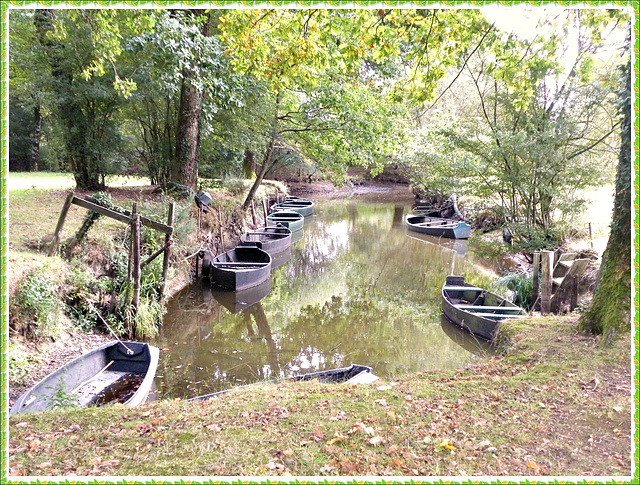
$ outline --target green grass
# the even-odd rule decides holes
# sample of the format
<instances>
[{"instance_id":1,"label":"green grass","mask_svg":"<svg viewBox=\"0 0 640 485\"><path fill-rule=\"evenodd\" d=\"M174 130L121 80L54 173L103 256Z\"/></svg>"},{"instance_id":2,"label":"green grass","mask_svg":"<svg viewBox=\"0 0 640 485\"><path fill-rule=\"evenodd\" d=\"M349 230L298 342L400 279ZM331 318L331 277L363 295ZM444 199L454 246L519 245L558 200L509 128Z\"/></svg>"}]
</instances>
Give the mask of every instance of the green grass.
<instances>
[{"instance_id":1,"label":"green grass","mask_svg":"<svg viewBox=\"0 0 640 485\"><path fill-rule=\"evenodd\" d=\"M72 173L51 172L9 172L7 179L7 187L11 197L11 191L29 189L71 189L75 188L75 181ZM109 176L106 183L110 187L137 186L149 185L148 178L143 177L123 176Z\"/></svg>"},{"instance_id":2,"label":"green grass","mask_svg":"<svg viewBox=\"0 0 640 485\"><path fill-rule=\"evenodd\" d=\"M575 334L572 316L532 320L508 330L512 342L508 353L456 371L416 374L367 385L323 384L315 382L287 382L249 386L201 402L161 401L134 408L121 406L25 415L10 417L10 473L17 475L76 475L293 476L442 476L629 475L631 470L630 341L622 338L613 348L599 348L597 338Z\"/></svg>"}]
</instances>

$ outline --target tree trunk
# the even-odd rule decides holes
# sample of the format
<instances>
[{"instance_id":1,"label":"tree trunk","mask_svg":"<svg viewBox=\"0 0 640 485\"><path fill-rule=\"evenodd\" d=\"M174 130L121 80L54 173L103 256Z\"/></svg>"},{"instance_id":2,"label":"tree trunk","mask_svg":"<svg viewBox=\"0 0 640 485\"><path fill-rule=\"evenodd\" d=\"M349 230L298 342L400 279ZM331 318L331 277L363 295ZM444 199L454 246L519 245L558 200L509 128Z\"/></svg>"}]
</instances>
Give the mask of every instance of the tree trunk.
<instances>
[{"instance_id":1,"label":"tree trunk","mask_svg":"<svg viewBox=\"0 0 640 485\"><path fill-rule=\"evenodd\" d=\"M266 153L264 159L263 163L249 192L242 206L242 210L245 212L248 210L255 195L264 178L264 177L271 165L272 158L272 154L275 143L275 136L272 138Z\"/></svg>"},{"instance_id":2,"label":"tree trunk","mask_svg":"<svg viewBox=\"0 0 640 485\"><path fill-rule=\"evenodd\" d=\"M30 145L30 150L27 164L28 166L28 171L37 172L39 169L40 143L41 139L43 118L39 104L34 107L33 114L33 121Z\"/></svg>"},{"instance_id":3,"label":"tree trunk","mask_svg":"<svg viewBox=\"0 0 640 485\"><path fill-rule=\"evenodd\" d=\"M246 178L252 178L256 177L257 166L256 159L256 154L252 150L246 149L244 155L243 163L242 167L243 169L243 173Z\"/></svg>"},{"instance_id":4,"label":"tree trunk","mask_svg":"<svg viewBox=\"0 0 640 485\"><path fill-rule=\"evenodd\" d=\"M276 101L272 126L271 139L264 157L263 163L249 192L242 206L242 209L245 213L249 208L257 190L261 184L265 175L273 166L274 160L273 153L277 139L280 134L278 120L279 108L281 100L281 94L276 95Z\"/></svg>"},{"instance_id":5,"label":"tree trunk","mask_svg":"<svg viewBox=\"0 0 640 485\"><path fill-rule=\"evenodd\" d=\"M175 154L170 174L171 181L194 188L196 187L198 175L199 145L199 134L202 93L192 85L189 78L190 74L185 72L182 82Z\"/></svg>"},{"instance_id":6,"label":"tree trunk","mask_svg":"<svg viewBox=\"0 0 640 485\"><path fill-rule=\"evenodd\" d=\"M171 181L195 188L197 184L200 141L200 116L202 108L203 93L191 83L196 74L188 67L183 70L183 77L181 89L180 104L178 117L176 147L170 174ZM208 37L211 23L211 14L206 13L207 19L202 29L202 34ZM205 14L204 10L191 9L190 13L192 17Z\"/></svg>"},{"instance_id":7,"label":"tree trunk","mask_svg":"<svg viewBox=\"0 0 640 485\"><path fill-rule=\"evenodd\" d=\"M631 97L630 64L624 67L625 81L625 89L622 95L623 121L621 127L621 149L616 180L614 206L610 237L602 259L598 282L589 309L580 319L579 328L604 336L603 343L608 343L620 333L629 331L631 327L631 159Z\"/></svg>"}]
</instances>

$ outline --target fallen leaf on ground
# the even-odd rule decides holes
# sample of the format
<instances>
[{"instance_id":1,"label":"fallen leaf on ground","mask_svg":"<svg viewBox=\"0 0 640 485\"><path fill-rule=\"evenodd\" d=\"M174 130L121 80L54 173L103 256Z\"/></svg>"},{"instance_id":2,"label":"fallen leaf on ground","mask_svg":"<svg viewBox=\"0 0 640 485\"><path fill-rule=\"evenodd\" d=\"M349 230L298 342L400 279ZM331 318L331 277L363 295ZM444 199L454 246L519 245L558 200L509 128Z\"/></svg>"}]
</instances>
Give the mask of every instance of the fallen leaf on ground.
<instances>
[{"instance_id":1,"label":"fallen leaf on ground","mask_svg":"<svg viewBox=\"0 0 640 485\"><path fill-rule=\"evenodd\" d=\"M368 443L374 446L377 446L383 443L384 441L384 439L380 436L375 436L369 440Z\"/></svg>"},{"instance_id":2,"label":"fallen leaf on ground","mask_svg":"<svg viewBox=\"0 0 640 485\"><path fill-rule=\"evenodd\" d=\"M337 442L339 442L344 441L348 439L348 437L340 434L340 432L336 432L333 439L329 440L326 444L331 445Z\"/></svg>"}]
</instances>

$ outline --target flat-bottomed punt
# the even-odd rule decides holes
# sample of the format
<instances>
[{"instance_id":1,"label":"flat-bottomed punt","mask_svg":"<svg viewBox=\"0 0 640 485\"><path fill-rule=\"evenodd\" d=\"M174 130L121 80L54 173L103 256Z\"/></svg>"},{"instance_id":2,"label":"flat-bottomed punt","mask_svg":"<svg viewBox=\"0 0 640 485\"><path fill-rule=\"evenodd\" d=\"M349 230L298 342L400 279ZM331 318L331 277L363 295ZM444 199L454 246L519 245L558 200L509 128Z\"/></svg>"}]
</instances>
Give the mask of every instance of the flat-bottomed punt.
<instances>
[{"instance_id":1,"label":"flat-bottomed punt","mask_svg":"<svg viewBox=\"0 0 640 485\"><path fill-rule=\"evenodd\" d=\"M137 405L146 402L152 386L158 363L159 349L146 343L113 341L86 353L61 367L47 376L19 397L11 409L12 414L18 413L47 411L62 405L70 405L81 407L114 403L122 403L126 405Z\"/></svg>"},{"instance_id":2,"label":"flat-bottomed punt","mask_svg":"<svg viewBox=\"0 0 640 485\"><path fill-rule=\"evenodd\" d=\"M430 217L422 215L408 215L406 218L406 224L408 229L417 232L430 235L455 239L465 239L469 238L471 231L471 226L465 222L449 219Z\"/></svg>"},{"instance_id":3,"label":"flat-bottomed punt","mask_svg":"<svg viewBox=\"0 0 640 485\"><path fill-rule=\"evenodd\" d=\"M269 224L276 227L279 224L289 228L292 233L301 230L304 226L304 216L303 216L297 212L289 210L279 210L268 215L266 219Z\"/></svg>"},{"instance_id":4,"label":"flat-bottomed punt","mask_svg":"<svg viewBox=\"0 0 640 485\"><path fill-rule=\"evenodd\" d=\"M289 210L297 212L304 216L308 216L313 214L315 204L311 200L305 199L297 198L295 199L289 199L279 203L273 205L271 208L272 211L285 210Z\"/></svg>"},{"instance_id":5,"label":"flat-bottomed punt","mask_svg":"<svg viewBox=\"0 0 640 485\"><path fill-rule=\"evenodd\" d=\"M242 243L235 248L212 258L208 272L210 281L228 290L235 291L239 291L259 285L270 277L272 260L271 256L265 251L260 248L261 244L259 243Z\"/></svg>"},{"instance_id":6,"label":"flat-bottomed punt","mask_svg":"<svg viewBox=\"0 0 640 485\"><path fill-rule=\"evenodd\" d=\"M257 242L261 243L261 249L267 252L272 256L285 250L290 247L292 231L287 227L280 225L281 226L269 227L265 227L244 233L241 237L241 241L244 243L251 242Z\"/></svg>"},{"instance_id":7,"label":"flat-bottomed punt","mask_svg":"<svg viewBox=\"0 0 640 485\"><path fill-rule=\"evenodd\" d=\"M372 373L373 369L371 367L357 364L353 364L348 367L327 370L298 375L291 378L291 380L298 381L310 381L316 379L320 382L360 384L373 382L379 378Z\"/></svg>"},{"instance_id":8,"label":"flat-bottomed punt","mask_svg":"<svg viewBox=\"0 0 640 485\"><path fill-rule=\"evenodd\" d=\"M315 372L294 376L286 380L295 381L310 381L316 379L320 382L329 383L368 384L374 382L379 379L373 372L372 367L357 364L353 364L348 367ZM281 378L276 380L266 381L248 384L191 398L188 401L204 400L227 393L235 389L253 386L262 385L266 382L273 383L282 382Z\"/></svg>"},{"instance_id":9,"label":"flat-bottomed punt","mask_svg":"<svg viewBox=\"0 0 640 485\"><path fill-rule=\"evenodd\" d=\"M524 318L528 316L525 310L511 302L493 293L465 282L464 277L460 276L448 276L442 288L442 310L446 317L453 323L476 335L488 340L493 340L501 322L508 319Z\"/></svg>"}]
</instances>

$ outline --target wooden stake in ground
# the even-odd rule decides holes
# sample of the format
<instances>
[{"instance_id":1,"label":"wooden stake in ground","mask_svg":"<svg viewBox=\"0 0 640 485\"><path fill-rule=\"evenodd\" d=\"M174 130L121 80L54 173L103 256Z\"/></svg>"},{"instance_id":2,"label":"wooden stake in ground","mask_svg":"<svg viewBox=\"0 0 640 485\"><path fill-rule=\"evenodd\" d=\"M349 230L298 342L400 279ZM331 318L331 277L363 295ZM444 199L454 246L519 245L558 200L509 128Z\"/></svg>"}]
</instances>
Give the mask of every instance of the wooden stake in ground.
<instances>
[{"instance_id":1,"label":"wooden stake in ground","mask_svg":"<svg viewBox=\"0 0 640 485\"><path fill-rule=\"evenodd\" d=\"M544 315L550 313L552 286L553 265L554 253L551 251L542 251L542 269L541 274L542 278L541 293L541 314Z\"/></svg>"},{"instance_id":2,"label":"wooden stake in ground","mask_svg":"<svg viewBox=\"0 0 640 485\"><path fill-rule=\"evenodd\" d=\"M69 191L66 199L63 205L56 228L54 234L53 240L50 247L49 252L49 256L53 256L57 249L59 242L60 237L60 233L62 229L69 209L72 203L74 196L73 192Z\"/></svg>"},{"instance_id":3,"label":"wooden stake in ground","mask_svg":"<svg viewBox=\"0 0 640 485\"><path fill-rule=\"evenodd\" d=\"M251 212L253 224L255 226L257 226L256 209L254 200L252 200L251 203Z\"/></svg>"},{"instance_id":4,"label":"wooden stake in ground","mask_svg":"<svg viewBox=\"0 0 640 485\"><path fill-rule=\"evenodd\" d=\"M139 304L141 282L140 251L140 217L137 213L137 207L134 207L134 213L132 219L132 274L134 287L132 304L134 309L134 314L136 317Z\"/></svg>"},{"instance_id":5,"label":"wooden stake in ground","mask_svg":"<svg viewBox=\"0 0 640 485\"><path fill-rule=\"evenodd\" d=\"M219 232L220 244L220 248L221 252L224 252L224 246L225 248L224 241L223 231L222 226L223 228L222 213L220 207L218 207L217 210L218 214Z\"/></svg>"},{"instance_id":6,"label":"wooden stake in ground","mask_svg":"<svg viewBox=\"0 0 640 485\"><path fill-rule=\"evenodd\" d=\"M539 302L538 300L539 296L540 274L539 276L540 269L541 257L540 252L535 252L533 256L532 281L532 299L533 305L531 309L533 310L537 307L539 307Z\"/></svg>"},{"instance_id":7,"label":"wooden stake in ground","mask_svg":"<svg viewBox=\"0 0 640 485\"><path fill-rule=\"evenodd\" d=\"M268 223L267 219L268 211L267 201L264 199L263 198L262 202L264 217L265 228L268 224L266 223Z\"/></svg>"},{"instance_id":8,"label":"wooden stake in ground","mask_svg":"<svg viewBox=\"0 0 640 485\"><path fill-rule=\"evenodd\" d=\"M163 260L162 285L160 291L160 296L163 297L166 282L169 265L171 254L172 237L172 233L167 233L165 237L165 246ZM175 204L174 202L170 202L169 209L167 221L167 225L173 229L174 220Z\"/></svg>"}]
</instances>

